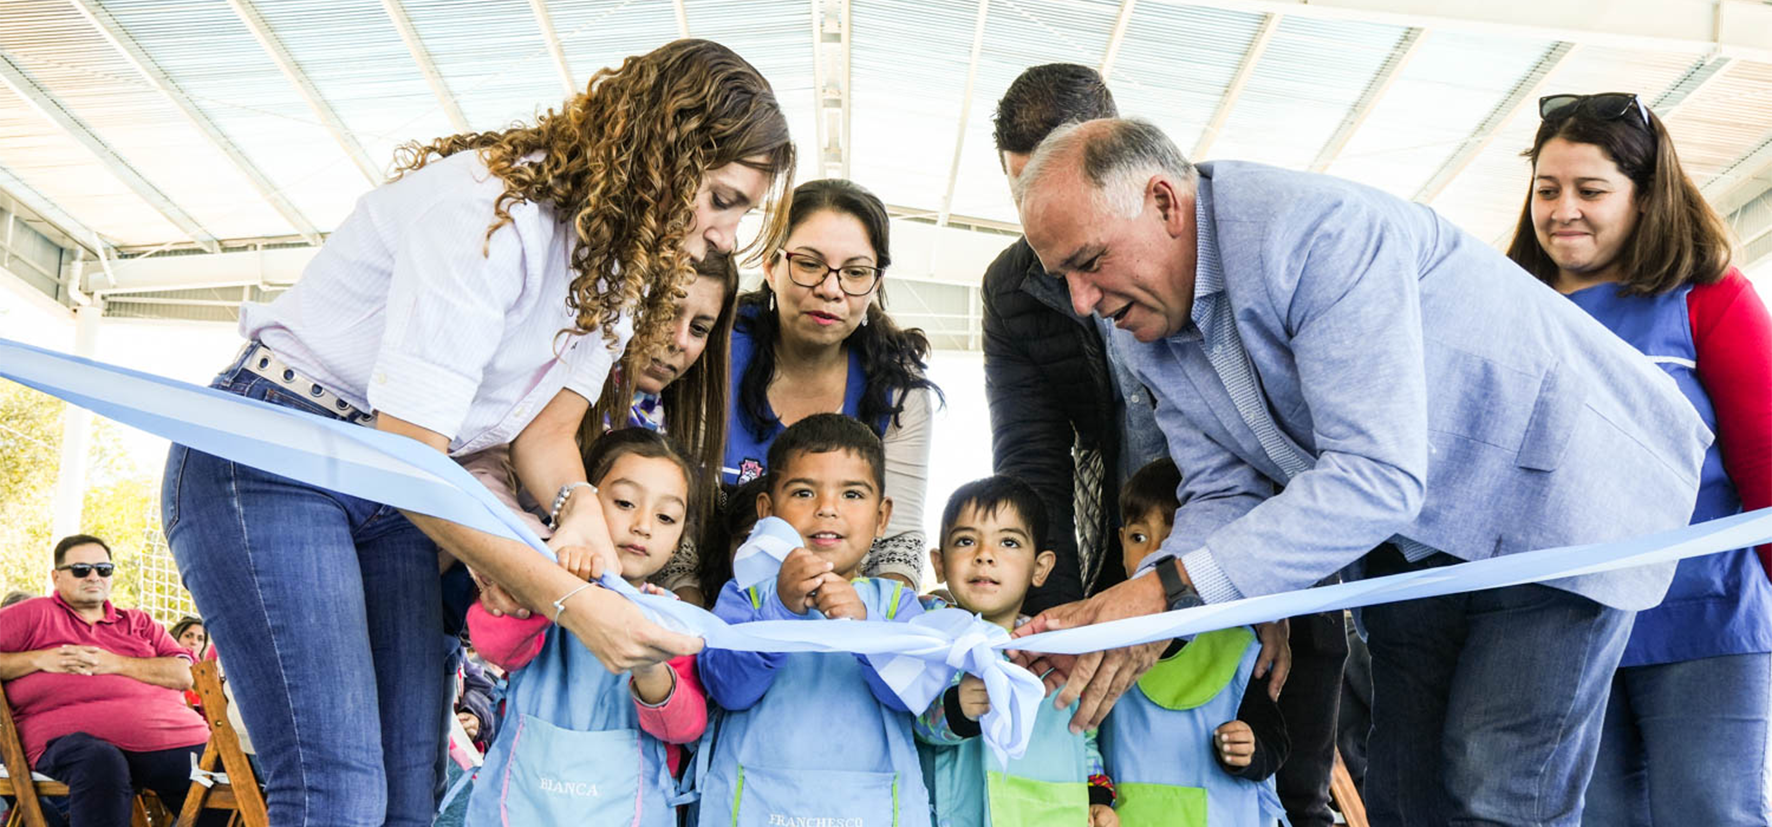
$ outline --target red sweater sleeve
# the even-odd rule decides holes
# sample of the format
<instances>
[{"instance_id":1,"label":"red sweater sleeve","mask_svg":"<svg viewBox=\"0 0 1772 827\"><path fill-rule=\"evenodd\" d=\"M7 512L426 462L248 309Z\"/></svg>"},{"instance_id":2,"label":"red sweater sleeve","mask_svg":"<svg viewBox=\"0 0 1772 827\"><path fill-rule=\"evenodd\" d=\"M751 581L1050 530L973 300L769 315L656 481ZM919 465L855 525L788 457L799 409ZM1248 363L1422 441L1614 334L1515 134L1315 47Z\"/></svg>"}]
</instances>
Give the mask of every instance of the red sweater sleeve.
<instances>
[{"instance_id":1,"label":"red sweater sleeve","mask_svg":"<svg viewBox=\"0 0 1772 827\"><path fill-rule=\"evenodd\" d=\"M707 725L707 705L705 692L697 678L695 656L683 656L670 660L668 665L676 674L676 683L672 692L663 702L655 706L644 703L636 696L634 700L642 730L668 744L688 744L701 737Z\"/></svg>"},{"instance_id":2,"label":"red sweater sleeve","mask_svg":"<svg viewBox=\"0 0 1772 827\"><path fill-rule=\"evenodd\" d=\"M539 613L524 620L510 615L494 617L477 601L469 607L466 619L470 637L475 649L484 659L508 671L514 671L526 665L542 650L544 635L551 622Z\"/></svg>"},{"instance_id":3,"label":"red sweater sleeve","mask_svg":"<svg viewBox=\"0 0 1772 827\"><path fill-rule=\"evenodd\" d=\"M1772 506L1772 318L1751 283L1733 267L1719 283L1695 286L1687 300L1696 353L1697 374L1715 408L1718 426L1717 440L1726 471L1738 490L1745 511ZM1756 548L1763 566L1772 576L1772 543Z\"/></svg>"}]
</instances>

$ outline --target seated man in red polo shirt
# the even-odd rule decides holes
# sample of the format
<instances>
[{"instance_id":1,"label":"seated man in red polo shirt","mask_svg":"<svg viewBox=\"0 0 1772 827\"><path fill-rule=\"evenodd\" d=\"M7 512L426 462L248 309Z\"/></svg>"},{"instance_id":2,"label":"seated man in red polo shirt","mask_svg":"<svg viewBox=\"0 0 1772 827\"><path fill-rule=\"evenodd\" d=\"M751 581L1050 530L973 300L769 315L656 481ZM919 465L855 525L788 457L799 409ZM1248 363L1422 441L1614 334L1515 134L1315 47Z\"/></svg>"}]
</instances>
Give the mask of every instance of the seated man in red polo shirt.
<instances>
[{"instance_id":1,"label":"seated man in red polo shirt","mask_svg":"<svg viewBox=\"0 0 1772 827\"><path fill-rule=\"evenodd\" d=\"M143 610L118 610L108 601L114 569L109 548L101 539L77 534L60 541L55 548L54 595L23 601L0 611L0 675L33 769L69 785L70 819L75 827L129 827L134 791L147 787L175 813L190 786L191 756L201 752L210 734L204 720L184 703L182 691L192 685L190 654Z\"/></svg>"}]
</instances>

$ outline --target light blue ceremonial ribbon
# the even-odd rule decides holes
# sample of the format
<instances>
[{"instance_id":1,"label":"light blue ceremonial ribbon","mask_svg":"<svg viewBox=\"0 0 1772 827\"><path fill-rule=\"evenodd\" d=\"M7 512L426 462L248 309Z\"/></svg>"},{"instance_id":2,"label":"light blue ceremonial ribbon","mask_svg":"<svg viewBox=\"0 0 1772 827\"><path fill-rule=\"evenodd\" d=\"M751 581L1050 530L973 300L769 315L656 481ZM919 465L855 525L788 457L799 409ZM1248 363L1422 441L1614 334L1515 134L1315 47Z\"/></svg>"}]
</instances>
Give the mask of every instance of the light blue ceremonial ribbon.
<instances>
[{"instance_id":1,"label":"light blue ceremonial ribbon","mask_svg":"<svg viewBox=\"0 0 1772 827\"><path fill-rule=\"evenodd\" d=\"M1035 715L1045 690L1041 680L1026 669L1005 659L998 650L1008 647L1009 632L963 609L950 608L921 613L902 624L916 632L931 632L924 645L868 655L868 660L882 679L915 715L930 706L949 686L957 670L980 676L985 685L991 707L980 720L983 735L1000 762L1021 758L1030 739ZM805 546L802 536L784 520L773 516L759 519L744 543L734 552L734 578L740 588L751 588L775 578L789 553Z\"/></svg>"},{"instance_id":2,"label":"light blue ceremonial ribbon","mask_svg":"<svg viewBox=\"0 0 1772 827\"><path fill-rule=\"evenodd\" d=\"M642 594L611 573L601 583L635 601L657 621L703 637L711 647L750 651L852 652L861 655L910 657L930 663L926 673L905 685L945 687L955 667L1007 680L1015 673L990 667L998 660L980 653L1004 649L1075 654L1161 640L1301 614L1558 579L1680 559L1772 542L1772 508L1622 541L1535 551L1314 589L1306 589L1006 640L978 641L968 637L974 626L946 620L940 611L924 623L773 621L728 625L703 609L664 597ZM219 391L0 339L0 375L136 428L210 454L319 487L446 520L528 545L553 560L553 554L516 516L454 461L414 440ZM1021 718L1020 697L1003 705L1012 720L985 730L994 750L1016 757L1024 751L1033 715Z\"/></svg>"}]
</instances>

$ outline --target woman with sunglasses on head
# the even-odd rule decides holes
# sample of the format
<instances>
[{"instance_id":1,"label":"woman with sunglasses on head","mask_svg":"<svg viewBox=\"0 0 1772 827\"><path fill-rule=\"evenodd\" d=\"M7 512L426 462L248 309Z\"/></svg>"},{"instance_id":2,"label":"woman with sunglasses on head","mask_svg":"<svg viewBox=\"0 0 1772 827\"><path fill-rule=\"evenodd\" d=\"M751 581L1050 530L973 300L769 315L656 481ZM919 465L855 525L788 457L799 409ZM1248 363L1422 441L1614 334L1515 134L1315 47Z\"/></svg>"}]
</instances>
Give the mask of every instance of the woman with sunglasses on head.
<instances>
[{"instance_id":1,"label":"woman with sunglasses on head","mask_svg":"<svg viewBox=\"0 0 1772 827\"><path fill-rule=\"evenodd\" d=\"M1772 505L1772 320L1751 284L1732 265L1728 229L1682 169L1666 127L1632 94L1552 95L1541 100L1542 122L1528 156L1534 179L1508 254L1669 372L1718 437L1706 455L1694 523ZM1764 773L1772 663L1772 546L1682 560L1663 604L1638 614L1613 684L1583 818L1589 825L1767 825Z\"/></svg>"},{"instance_id":2,"label":"woman with sunglasses on head","mask_svg":"<svg viewBox=\"0 0 1772 827\"><path fill-rule=\"evenodd\" d=\"M649 354L665 342L679 295L695 278L693 263L713 251L731 251L739 219L790 178L794 155L787 124L767 81L734 52L710 41L679 40L595 74L584 91L529 124L405 146L397 179L364 195L292 289L268 305L245 305L240 327L250 344L214 383L222 390L406 436L455 457L507 443L521 488L550 507L551 547L563 557L588 553L620 568L574 437L625 345ZM702 641L652 624L627 599L587 583L524 545L174 446L165 473L162 508L168 541L219 650L264 763L270 819L276 825L430 825L447 708L437 549L445 549L487 581L481 599L521 614L542 609L615 672L696 652ZM765 221L764 242L777 244L783 217Z\"/></svg>"},{"instance_id":3,"label":"woman with sunglasses on head","mask_svg":"<svg viewBox=\"0 0 1772 827\"><path fill-rule=\"evenodd\" d=\"M838 412L860 419L883 438L886 455L886 494L894 501L886 536L876 542L862 566L863 576L890 576L916 588L926 545L922 524L930 445L931 398L940 391L925 375L929 344L920 329L899 329L883 309L883 277L890 263L888 214L882 202L869 191L848 180L824 179L801 184L793 193L784 243L769 251L763 284L741 298L733 336L731 371L734 381L722 481L731 486L763 475L769 445L785 427L813 413Z\"/></svg>"}]
</instances>

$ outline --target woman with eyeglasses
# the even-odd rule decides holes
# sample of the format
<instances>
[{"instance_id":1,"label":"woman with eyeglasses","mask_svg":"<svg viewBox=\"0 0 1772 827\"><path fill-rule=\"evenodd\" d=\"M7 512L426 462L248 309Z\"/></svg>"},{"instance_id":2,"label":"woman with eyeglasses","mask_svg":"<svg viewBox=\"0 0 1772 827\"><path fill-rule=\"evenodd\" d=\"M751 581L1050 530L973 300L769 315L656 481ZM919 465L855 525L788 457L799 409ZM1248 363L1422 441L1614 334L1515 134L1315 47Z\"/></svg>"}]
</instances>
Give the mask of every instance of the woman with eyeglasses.
<instances>
[{"instance_id":1,"label":"woman with eyeglasses","mask_svg":"<svg viewBox=\"0 0 1772 827\"><path fill-rule=\"evenodd\" d=\"M731 349L732 401L722 481L730 487L763 475L769 444L787 426L813 413L838 412L860 419L883 438L886 457L886 492L894 505L886 536L876 541L861 570L865 576L890 576L916 588L926 545L921 523L929 468L931 399L941 392L924 374L930 343L919 329L899 329L883 309L883 276L890 263L888 212L873 193L848 180L822 179L802 184L793 192L784 244L769 253L761 286L741 298Z\"/></svg>"},{"instance_id":2,"label":"woman with eyeglasses","mask_svg":"<svg viewBox=\"0 0 1772 827\"><path fill-rule=\"evenodd\" d=\"M1694 523L1772 505L1772 319L1751 284L1732 265L1728 228L1682 169L1666 127L1634 94L1552 95L1541 100L1542 122L1530 151L1533 182L1509 250L1509 256L1666 369L1718 437L1705 457ZM1683 560L1662 605L1638 613L1612 688L1582 822L1589 825L1767 825L1765 774L1772 664L1772 545Z\"/></svg>"},{"instance_id":3,"label":"woman with eyeglasses","mask_svg":"<svg viewBox=\"0 0 1772 827\"><path fill-rule=\"evenodd\" d=\"M554 528L548 544L563 557L590 552L615 568L617 556L574 437L624 348L652 354L665 345L680 293L695 280L694 261L733 249L739 220L790 181L795 156L787 123L768 82L743 58L717 43L686 38L594 73L585 89L530 123L403 146L395 180L364 194L292 288L269 305L246 304L239 325L249 344L212 385L224 391L405 436L455 458L507 444L519 483L545 509ZM526 546L174 445L164 474L162 511L168 542L225 663L264 764L270 821L282 827L321 825L430 825L447 709L438 552L445 549L483 580L482 602L521 614L542 610L615 672L694 653L702 641L649 622L631 601L590 584ZM784 214L764 220L763 246L778 245Z\"/></svg>"}]
</instances>

